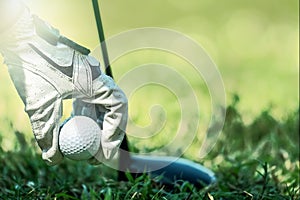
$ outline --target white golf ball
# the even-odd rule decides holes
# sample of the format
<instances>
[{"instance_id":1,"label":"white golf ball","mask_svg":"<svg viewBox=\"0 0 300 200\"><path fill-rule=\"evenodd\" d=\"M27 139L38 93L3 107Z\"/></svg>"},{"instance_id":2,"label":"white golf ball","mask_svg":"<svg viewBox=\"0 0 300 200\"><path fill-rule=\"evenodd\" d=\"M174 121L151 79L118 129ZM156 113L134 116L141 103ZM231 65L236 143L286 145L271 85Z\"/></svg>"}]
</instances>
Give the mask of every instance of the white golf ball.
<instances>
[{"instance_id":1,"label":"white golf ball","mask_svg":"<svg viewBox=\"0 0 300 200\"><path fill-rule=\"evenodd\" d=\"M67 158L75 160L86 160L94 156L98 152L100 145L101 134L101 130L97 123L92 119L88 117L84 116L74 116L61 128L59 136L59 146L60 150Z\"/></svg>"}]
</instances>

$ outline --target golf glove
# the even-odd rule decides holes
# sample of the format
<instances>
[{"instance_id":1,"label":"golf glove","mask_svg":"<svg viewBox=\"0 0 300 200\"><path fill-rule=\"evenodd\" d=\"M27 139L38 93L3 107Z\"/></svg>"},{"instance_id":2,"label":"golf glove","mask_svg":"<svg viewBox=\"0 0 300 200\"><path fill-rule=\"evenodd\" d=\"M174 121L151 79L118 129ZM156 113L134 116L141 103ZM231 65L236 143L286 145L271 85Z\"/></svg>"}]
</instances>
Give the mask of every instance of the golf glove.
<instances>
[{"instance_id":1,"label":"golf glove","mask_svg":"<svg viewBox=\"0 0 300 200\"><path fill-rule=\"evenodd\" d=\"M34 135L37 142L42 151L42 158L50 165L54 165L60 162L64 158L59 149L58 138L62 113L62 100L70 98L75 99L73 106L73 111L72 115L85 115L90 117L97 121L102 130L102 135L100 148L97 154L90 162L96 164L110 159L114 156L118 149L124 136L127 122L127 99L125 95L112 79L101 72L99 62L94 58L87 54L90 52L85 48L60 35L59 31L50 26L37 17L31 15L28 8L21 4L14 7L18 9L10 19L0 22L0 52L3 56L9 71L10 76L25 106L25 110L29 117ZM5 21L10 22L8 27ZM5 0L8 2L12 0Z\"/></svg>"}]
</instances>

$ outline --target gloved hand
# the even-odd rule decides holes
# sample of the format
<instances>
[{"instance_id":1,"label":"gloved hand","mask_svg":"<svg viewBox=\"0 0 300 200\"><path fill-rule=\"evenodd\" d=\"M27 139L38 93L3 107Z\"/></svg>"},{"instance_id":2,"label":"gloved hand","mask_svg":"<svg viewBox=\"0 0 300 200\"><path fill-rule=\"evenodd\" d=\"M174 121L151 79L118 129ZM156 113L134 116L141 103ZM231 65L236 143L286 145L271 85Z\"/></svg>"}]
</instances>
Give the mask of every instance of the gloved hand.
<instances>
[{"instance_id":1,"label":"gloved hand","mask_svg":"<svg viewBox=\"0 0 300 200\"><path fill-rule=\"evenodd\" d=\"M100 162L104 159L111 159L118 149L124 135L127 121L127 100L125 95L111 78L101 73L99 61L80 50L83 48L76 48L76 42L70 45L65 43L60 40L61 36L58 30L53 28L47 24L44 25L46 32L40 31L41 24L42 20L34 18L26 7L21 4L21 8L16 16L11 16L14 21L9 28L0 31L0 51L3 56L13 82L25 106L25 110L29 117L36 140L42 151L42 158L50 165L54 165L60 162L63 158L58 147L58 140L60 121L62 114L62 100L69 98L75 98L73 115L83 115L87 107L93 108L95 114L94 118L98 120L97 113L102 113L102 129L101 148L97 153ZM81 102L82 106L79 108L76 102ZM2 0L2 2L8 2L11 0Z\"/></svg>"}]
</instances>

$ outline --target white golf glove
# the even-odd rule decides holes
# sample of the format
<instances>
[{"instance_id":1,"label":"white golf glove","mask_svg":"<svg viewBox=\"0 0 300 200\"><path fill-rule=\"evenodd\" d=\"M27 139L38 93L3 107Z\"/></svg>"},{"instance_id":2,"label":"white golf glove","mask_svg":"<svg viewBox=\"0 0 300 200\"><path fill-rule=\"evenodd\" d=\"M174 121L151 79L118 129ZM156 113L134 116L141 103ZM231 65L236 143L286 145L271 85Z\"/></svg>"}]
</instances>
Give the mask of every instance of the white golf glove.
<instances>
[{"instance_id":1,"label":"white golf glove","mask_svg":"<svg viewBox=\"0 0 300 200\"><path fill-rule=\"evenodd\" d=\"M10 27L3 30L0 21L0 52L3 56L13 82L25 106L25 110L29 116L35 138L42 151L42 157L49 165L54 165L60 162L63 158L58 146L58 139L63 100L69 98L75 98L73 115L87 115L97 120L102 130L101 147L91 163L98 163L106 159L111 159L118 149L124 136L127 122L127 99L125 95L122 91L111 78L101 73L99 62L94 58L88 55L88 50L61 36L58 30L53 28L38 18L31 15L26 7L20 4L20 8L16 16L12 16L12 22Z\"/></svg>"}]
</instances>

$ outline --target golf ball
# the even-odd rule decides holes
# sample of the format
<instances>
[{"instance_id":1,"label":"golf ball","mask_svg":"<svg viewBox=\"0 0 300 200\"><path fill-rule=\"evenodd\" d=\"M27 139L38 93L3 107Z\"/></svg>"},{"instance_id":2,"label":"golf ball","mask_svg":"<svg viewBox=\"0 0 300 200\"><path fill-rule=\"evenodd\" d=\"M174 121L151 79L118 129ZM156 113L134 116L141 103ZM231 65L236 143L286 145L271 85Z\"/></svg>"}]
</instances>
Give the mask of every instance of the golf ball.
<instances>
[{"instance_id":1,"label":"golf ball","mask_svg":"<svg viewBox=\"0 0 300 200\"><path fill-rule=\"evenodd\" d=\"M84 116L74 116L61 128L59 136L59 147L61 152L68 158L74 160L86 160L94 156L98 151L100 146L101 130L97 123L92 119L88 117Z\"/></svg>"}]
</instances>

